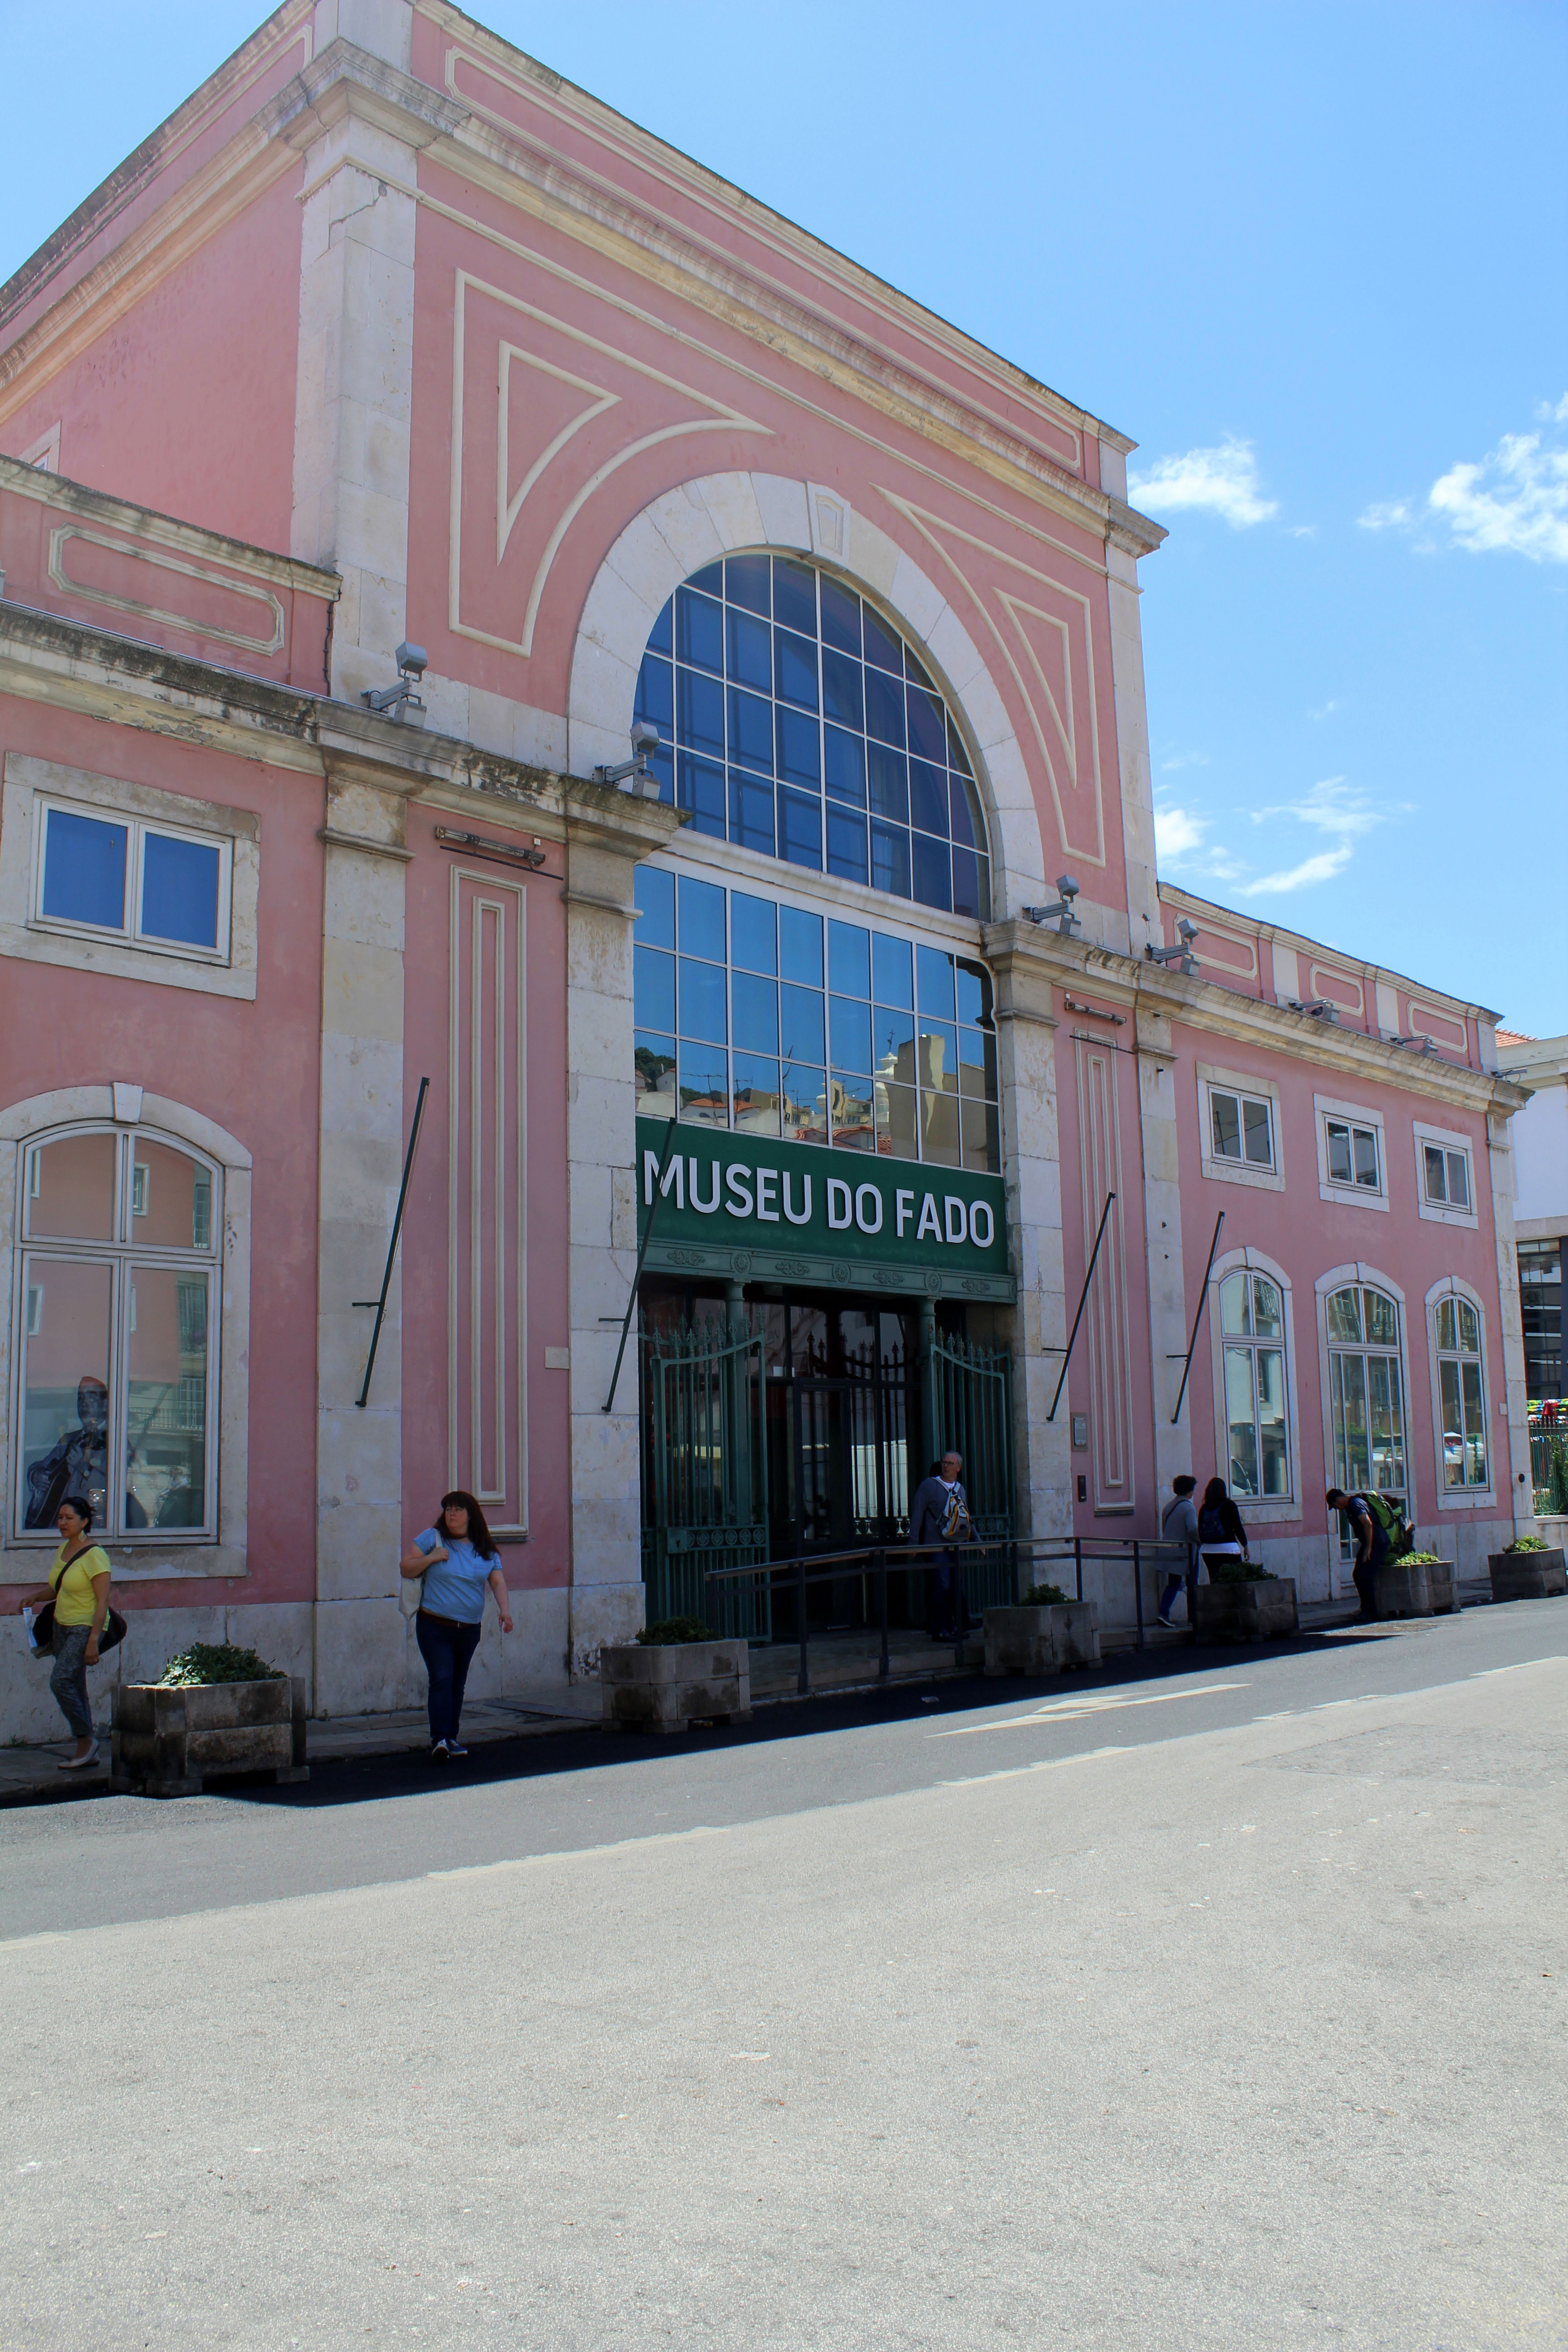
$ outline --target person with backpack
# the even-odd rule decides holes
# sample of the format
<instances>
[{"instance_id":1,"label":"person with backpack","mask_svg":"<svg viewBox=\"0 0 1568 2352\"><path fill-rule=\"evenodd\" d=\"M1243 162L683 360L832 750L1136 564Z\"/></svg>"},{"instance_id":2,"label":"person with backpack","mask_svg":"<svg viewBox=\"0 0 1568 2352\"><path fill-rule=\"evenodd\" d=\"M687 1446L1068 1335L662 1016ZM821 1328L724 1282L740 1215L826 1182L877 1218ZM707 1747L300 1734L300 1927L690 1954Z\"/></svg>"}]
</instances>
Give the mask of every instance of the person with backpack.
<instances>
[{"instance_id":1,"label":"person with backpack","mask_svg":"<svg viewBox=\"0 0 1568 2352\"><path fill-rule=\"evenodd\" d=\"M1215 1559L1248 1559L1249 1555L1246 1531L1237 1507L1224 1481L1216 1475L1208 1481L1198 1515L1199 1554L1210 1565Z\"/></svg>"},{"instance_id":2,"label":"person with backpack","mask_svg":"<svg viewBox=\"0 0 1568 2352\"><path fill-rule=\"evenodd\" d=\"M917 1489L911 1502L909 1539L910 1545L963 1544L973 1539L972 1519L961 1479L962 1457L955 1452L948 1452ZM931 1563L928 1582L927 1631L933 1642L955 1642L963 1629L958 1624L954 1596L955 1558L949 1549Z\"/></svg>"},{"instance_id":3,"label":"person with backpack","mask_svg":"<svg viewBox=\"0 0 1568 2352\"><path fill-rule=\"evenodd\" d=\"M1361 1602L1360 1618L1363 1622L1376 1619L1375 1576L1380 1568L1409 1549L1410 1533L1398 1508L1387 1497L1376 1493L1348 1493L1331 1486L1324 1496L1329 1509L1340 1511L1350 1522L1354 1555L1352 1576Z\"/></svg>"},{"instance_id":4,"label":"person with backpack","mask_svg":"<svg viewBox=\"0 0 1568 2352\"><path fill-rule=\"evenodd\" d=\"M1186 1570L1170 1570L1158 1612L1161 1624L1173 1627L1173 1609L1184 1582L1187 1598L1187 1621L1190 1627L1195 1627L1199 1525L1197 1510L1192 1499L1196 1483L1193 1475L1183 1474L1173 1480L1173 1499L1167 1506L1161 1521L1162 1538L1169 1541L1186 1541Z\"/></svg>"}]
</instances>

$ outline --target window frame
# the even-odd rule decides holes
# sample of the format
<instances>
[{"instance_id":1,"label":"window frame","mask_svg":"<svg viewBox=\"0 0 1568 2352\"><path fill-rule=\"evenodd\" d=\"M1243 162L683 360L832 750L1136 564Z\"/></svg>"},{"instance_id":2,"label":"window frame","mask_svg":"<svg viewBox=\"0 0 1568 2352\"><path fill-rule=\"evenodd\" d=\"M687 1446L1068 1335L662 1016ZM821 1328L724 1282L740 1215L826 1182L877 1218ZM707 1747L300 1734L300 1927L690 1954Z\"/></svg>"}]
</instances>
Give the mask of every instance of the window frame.
<instances>
[{"instance_id":1,"label":"window frame","mask_svg":"<svg viewBox=\"0 0 1568 2352\"><path fill-rule=\"evenodd\" d=\"M1247 1244L1225 1253L1215 1260L1210 1277L1212 1294L1208 1303L1214 1413L1214 1447L1216 1462L1220 1458L1222 1433L1228 1432L1228 1412L1225 1385L1225 1339L1220 1310L1219 1286L1227 1276L1239 1271L1265 1276L1281 1295L1286 1388L1285 1428L1287 1436L1289 1488L1283 1496L1235 1496L1246 1527L1266 1528L1282 1525L1300 1525L1302 1516L1296 1340L1291 1279L1283 1266L1260 1249ZM1256 1348L1259 1342L1232 1340L1230 1344ZM1224 1457L1228 1462L1228 1438Z\"/></svg>"},{"instance_id":2,"label":"window frame","mask_svg":"<svg viewBox=\"0 0 1568 2352\"><path fill-rule=\"evenodd\" d=\"M1477 1150L1475 1139L1461 1132L1445 1129L1418 1119L1413 1126L1415 1174L1415 1199L1418 1216L1424 1221L1475 1231L1479 1226L1479 1208L1477 1191ZM1462 1153L1466 1161L1470 1202L1468 1209L1458 1209L1449 1202L1433 1202L1427 1192L1425 1154L1428 1146L1444 1151L1446 1181L1447 1154Z\"/></svg>"},{"instance_id":3,"label":"window frame","mask_svg":"<svg viewBox=\"0 0 1568 2352\"><path fill-rule=\"evenodd\" d=\"M28 917L29 928L73 937L102 940L145 953L228 968L232 959L233 840L199 828L52 793L38 794L35 799L33 872ZM124 829L127 835L126 907L130 919L116 928L44 912L49 823L55 814ZM142 923L146 842L150 836L185 842L217 853L216 945L211 950L193 942L166 939L144 931Z\"/></svg>"},{"instance_id":4,"label":"window frame","mask_svg":"<svg viewBox=\"0 0 1568 2352\"><path fill-rule=\"evenodd\" d=\"M1205 1177L1257 1190L1284 1192L1285 1184L1280 1091L1277 1081L1254 1074L1199 1062L1196 1066L1196 1075L1201 1174ZM1215 1092L1268 1103L1269 1110L1272 1165L1266 1169L1243 1161L1234 1161L1214 1151L1212 1098Z\"/></svg>"},{"instance_id":5,"label":"window frame","mask_svg":"<svg viewBox=\"0 0 1568 2352\"><path fill-rule=\"evenodd\" d=\"M108 1334L108 1462L120 1474L130 1412L130 1339L134 1329L134 1272L166 1273L207 1283L207 1351L202 1457L207 1508L199 1527L122 1527L124 1481L111 1476L100 1539L114 1545L214 1545L218 1539L218 1427L221 1423L221 1323L224 1319L224 1166L189 1140L146 1122L116 1125L113 1119L72 1119L23 1139L19 1150L19 1202L12 1305L13 1343L9 1403L14 1435L7 1496L8 1538L17 1545L55 1545L58 1531L24 1525L24 1402L30 1303L46 1265L108 1265L110 1269L110 1326ZM114 1240L79 1240L73 1234L26 1234L34 1154L78 1136L114 1135L115 1142ZM207 1250L137 1241L134 1172L138 1143L161 1143L206 1169L212 1187Z\"/></svg>"},{"instance_id":6,"label":"window frame","mask_svg":"<svg viewBox=\"0 0 1568 2352\"><path fill-rule=\"evenodd\" d=\"M1497 1417L1493 1406L1494 1385L1489 1376L1486 1306L1479 1293L1459 1276L1445 1276L1428 1289L1424 1301L1433 1422L1435 1482L1437 1511L1495 1508L1497 1497ZM1446 1479L1441 1374L1443 1361L1479 1363L1481 1386L1482 1419L1487 1448L1487 1479L1485 1485L1448 1488ZM1476 1351L1438 1348L1438 1309L1449 1298L1469 1305L1478 1316L1479 1345Z\"/></svg>"},{"instance_id":7,"label":"window frame","mask_svg":"<svg viewBox=\"0 0 1568 2352\"><path fill-rule=\"evenodd\" d=\"M1388 1213L1390 1208L1389 1172L1385 1114L1363 1105L1350 1103L1317 1094L1313 1097L1321 1200ZM1378 1165L1378 1184L1376 1189L1331 1178L1330 1171L1329 1129L1331 1122L1370 1130L1374 1134Z\"/></svg>"},{"instance_id":8,"label":"window frame","mask_svg":"<svg viewBox=\"0 0 1568 2352\"><path fill-rule=\"evenodd\" d=\"M1409 1313L1405 1289L1381 1268L1368 1262L1357 1261L1341 1265L1318 1276L1314 1287L1320 1378L1320 1398L1325 1486L1336 1484L1327 1308L1330 1297L1339 1290L1352 1286L1375 1288L1394 1302L1399 1314L1397 1349L1377 1348L1373 1352L1396 1355L1400 1370L1406 1485L1403 1491L1405 1513L1413 1527L1417 1524L1419 1474L1411 1428L1412 1393L1409 1356ZM1331 1597L1352 1591L1351 1560L1336 1536L1331 1513L1327 1532ZM1332 1350L1352 1354L1351 1347L1335 1342Z\"/></svg>"}]
</instances>

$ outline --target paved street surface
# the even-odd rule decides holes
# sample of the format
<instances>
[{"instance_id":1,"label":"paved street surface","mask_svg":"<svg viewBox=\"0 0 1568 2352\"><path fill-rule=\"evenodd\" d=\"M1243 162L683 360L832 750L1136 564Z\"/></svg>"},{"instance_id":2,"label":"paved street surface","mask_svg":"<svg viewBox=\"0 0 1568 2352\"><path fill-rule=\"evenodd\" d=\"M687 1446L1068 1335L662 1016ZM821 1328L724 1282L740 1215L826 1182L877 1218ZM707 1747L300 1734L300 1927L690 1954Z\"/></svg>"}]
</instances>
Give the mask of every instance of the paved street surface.
<instances>
[{"instance_id":1,"label":"paved street surface","mask_svg":"<svg viewBox=\"0 0 1568 2352\"><path fill-rule=\"evenodd\" d=\"M1264 1650L1206 1651L1048 1685L964 1683L773 1709L746 1737L703 1733L665 1748L581 1730L492 1745L439 1784L408 1758L332 1760L305 1787L156 1804L117 1797L0 1814L0 2021L4 2093L0 2346L19 2347L463 2346L631 2352L646 2347L1385 2347L1459 2352L1568 2344L1563 2202L1568 1603L1543 1601Z\"/></svg>"}]
</instances>

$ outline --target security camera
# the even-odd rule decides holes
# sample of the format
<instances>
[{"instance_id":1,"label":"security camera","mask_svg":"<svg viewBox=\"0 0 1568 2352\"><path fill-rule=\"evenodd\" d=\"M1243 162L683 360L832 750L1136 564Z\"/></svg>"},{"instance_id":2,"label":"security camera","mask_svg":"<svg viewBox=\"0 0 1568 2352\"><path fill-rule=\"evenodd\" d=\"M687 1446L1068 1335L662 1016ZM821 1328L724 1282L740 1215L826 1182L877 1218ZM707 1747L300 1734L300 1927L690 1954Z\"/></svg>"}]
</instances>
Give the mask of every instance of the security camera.
<instances>
[{"instance_id":1,"label":"security camera","mask_svg":"<svg viewBox=\"0 0 1568 2352\"><path fill-rule=\"evenodd\" d=\"M640 755L649 754L658 748L660 739L658 727L650 721L639 720L633 725L630 735L630 740L634 751Z\"/></svg>"},{"instance_id":2,"label":"security camera","mask_svg":"<svg viewBox=\"0 0 1568 2352\"><path fill-rule=\"evenodd\" d=\"M659 748L660 738L658 727L647 719L634 721L630 732L633 758L628 761L595 767L594 781L601 784L626 786L637 796L656 801L659 796L659 784L647 764L649 755Z\"/></svg>"},{"instance_id":3,"label":"security camera","mask_svg":"<svg viewBox=\"0 0 1568 2352\"><path fill-rule=\"evenodd\" d=\"M1082 928L1073 911L1073 903L1080 889L1080 884L1069 874L1064 873L1055 883L1059 894L1058 901L1052 905L1023 908L1021 911L1026 918L1038 927L1054 921L1059 935L1065 938L1075 935Z\"/></svg>"},{"instance_id":4,"label":"security camera","mask_svg":"<svg viewBox=\"0 0 1568 2352\"><path fill-rule=\"evenodd\" d=\"M428 656L425 647L406 641L400 644L395 655L400 676L396 684L387 688L363 691L361 698L373 710L407 724L423 726L426 710L416 688L427 667Z\"/></svg>"},{"instance_id":5,"label":"security camera","mask_svg":"<svg viewBox=\"0 0 1568 2352\"><path fill-rule=\"evenodd\" d=\"M416 679L421 678L427 667L428 655L423 646L405 641L396 648L395 659L400 672Z\"/></svg>"}]
</instances>

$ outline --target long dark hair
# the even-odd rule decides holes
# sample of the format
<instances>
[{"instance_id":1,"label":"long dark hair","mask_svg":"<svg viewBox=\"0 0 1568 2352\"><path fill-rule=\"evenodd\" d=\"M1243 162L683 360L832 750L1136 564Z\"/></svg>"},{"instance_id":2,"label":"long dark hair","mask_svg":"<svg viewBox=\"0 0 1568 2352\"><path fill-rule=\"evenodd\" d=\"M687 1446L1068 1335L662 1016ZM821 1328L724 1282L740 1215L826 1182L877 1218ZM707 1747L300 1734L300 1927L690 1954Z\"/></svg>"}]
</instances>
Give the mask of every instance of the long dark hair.
<instances>
[{"instance_id":1,"label":"long dark hair","mask_svg":"<svg viewBox=\"0 0 1568 2352\"><path fill-rule=\"evenodd\" d=\"M1216 1475L1209 1480L1205 1489L1202 1507L1203 1510L1218 1509L1229 1499L1226 1482Z\"/></svg>"},{"instance_id":2,"label":"long dark hair","mask_svg":"<svg viewBox=\"0 0 1568 2352\"><path fill-rule=\"evenodd\" d=\"M447 1532L445 1522L445 1513L448 1507L464 1508L468 1515L468 1539L482 1559L495 1559L498 1555L498 1549L489 1532L483 1510L474 1496L465 1490L453 1490L443 1496L441 1505L440 1531L444 1537Z\"/></svg>"}]
</instances>

